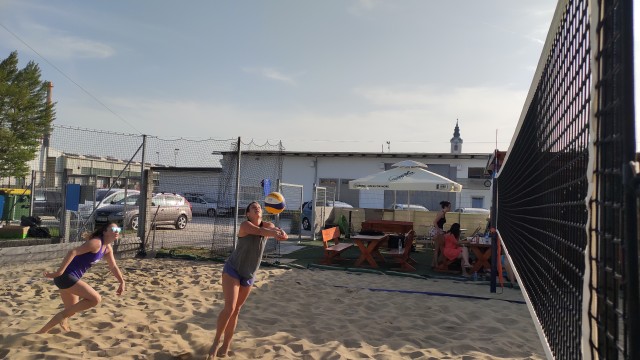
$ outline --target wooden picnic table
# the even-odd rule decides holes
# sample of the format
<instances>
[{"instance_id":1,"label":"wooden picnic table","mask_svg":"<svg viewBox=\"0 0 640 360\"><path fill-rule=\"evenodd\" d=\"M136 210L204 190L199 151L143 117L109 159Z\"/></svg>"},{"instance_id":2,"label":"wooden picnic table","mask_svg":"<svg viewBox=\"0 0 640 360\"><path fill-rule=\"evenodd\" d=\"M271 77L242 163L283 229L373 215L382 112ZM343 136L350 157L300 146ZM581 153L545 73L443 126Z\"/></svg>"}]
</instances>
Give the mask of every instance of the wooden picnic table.
<instances>
[{"instance_id":1,"label":"wooden picnic table","mask_svg":"<svg viewBox=\"0 0 640 360\"><path fill-rule=\"evenodd\" d=\"M483 244L475 244L469 243L467 245L476 257L476 260L471 270L471 273L480 271L484 269L490 269L491 263L490 265L491 253L491 245Z\"/></svg>"},{"instance_id":2,"label":"wooden picnic table","mask_svg":"<svg viewBox=\"0 0 640 360\"><path fill-rule=\"evenodd\" d=\"M375 259L376 258L382 262L384 262L384 258L379 251L380 245L388 240L388 234L380 235L362 235L358 234L356 235L352 235L351 238L359 249L361 254L355 263L355 266L362 266L365 261L373 268L378 268L378 265Z\"/></svg>"},{"instance_id":3,"label":"wooden picnic table","mask_svg":"<svg viewBox=\"0 0 640 360\"><path fill-rule=\"evenodd\" d=\"M380 231L386 233L396 233L405 234L412 230L413 230L413 222L400 221L382 220L367 220L361 223L362 230L369 230Z\"/></svg>"}]
</instances>

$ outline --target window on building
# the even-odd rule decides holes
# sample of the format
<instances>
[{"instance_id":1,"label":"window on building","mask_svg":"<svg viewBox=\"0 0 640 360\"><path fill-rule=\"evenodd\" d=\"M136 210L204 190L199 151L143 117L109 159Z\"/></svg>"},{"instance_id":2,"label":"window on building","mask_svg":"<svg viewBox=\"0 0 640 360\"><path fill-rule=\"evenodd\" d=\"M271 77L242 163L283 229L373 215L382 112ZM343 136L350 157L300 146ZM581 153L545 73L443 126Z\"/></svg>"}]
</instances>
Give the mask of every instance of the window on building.
<instances>
[{"instance_id":1,"label":"window on building","mask_svg":"<svg viewBox=\"0 0 640 360\"><path fill-rule=\"evenodd\" d=\"M484 203L484 198L482 197L472 197L471 200L471 204L473 208L485 208Z\"/></svg>"},{"instance_id":2,"label":"window on building","mask_svg":"<svg viewBox=\"0 0 640 360\"><path fill-rule=\"evenodd\" d=\"M469 167L468 170L468 178L473 179L479 179L484 177L484 168L482 167Z\"/></svg>"}]
</instances>

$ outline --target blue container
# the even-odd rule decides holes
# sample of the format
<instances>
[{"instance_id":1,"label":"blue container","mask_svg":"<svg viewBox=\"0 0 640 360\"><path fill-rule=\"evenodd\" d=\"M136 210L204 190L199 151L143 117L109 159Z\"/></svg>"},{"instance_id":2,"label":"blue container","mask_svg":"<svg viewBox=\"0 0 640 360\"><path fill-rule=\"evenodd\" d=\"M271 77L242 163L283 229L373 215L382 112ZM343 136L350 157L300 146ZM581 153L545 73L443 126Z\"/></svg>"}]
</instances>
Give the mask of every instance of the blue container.
<instances>
[{"instance_id":1,"label":"blue container","mask_svg":"<svg viewBox=\"0 0 640 360\"><path fill-rule=\"evenodd\" d=\"M4 218L3 217L3 213L5 200L5 194L2 192L0 192L0 219Z\"/></svg>"}]
</instances>

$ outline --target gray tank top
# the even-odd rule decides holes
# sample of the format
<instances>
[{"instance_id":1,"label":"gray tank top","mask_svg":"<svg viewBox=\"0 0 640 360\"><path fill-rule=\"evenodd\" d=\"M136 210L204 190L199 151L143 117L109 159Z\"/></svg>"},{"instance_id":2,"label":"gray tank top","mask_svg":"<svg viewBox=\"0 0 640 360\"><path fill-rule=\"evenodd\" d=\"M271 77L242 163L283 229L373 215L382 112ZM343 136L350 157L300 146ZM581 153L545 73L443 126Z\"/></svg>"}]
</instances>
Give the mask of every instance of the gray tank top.
<instances>
[{"instance_id":1,"label":"gray tank top","mask_svg":"<svg viewBox=\"0 0 640 360\"><path fill-rule=\"evenodd\" d=\"M259 268L265 247L266 243L266 238L259 235L249 235L242 237L238 237L238 242L236 247L227 261L243 278L253 278Z\"/></svg>"}]
</instances>

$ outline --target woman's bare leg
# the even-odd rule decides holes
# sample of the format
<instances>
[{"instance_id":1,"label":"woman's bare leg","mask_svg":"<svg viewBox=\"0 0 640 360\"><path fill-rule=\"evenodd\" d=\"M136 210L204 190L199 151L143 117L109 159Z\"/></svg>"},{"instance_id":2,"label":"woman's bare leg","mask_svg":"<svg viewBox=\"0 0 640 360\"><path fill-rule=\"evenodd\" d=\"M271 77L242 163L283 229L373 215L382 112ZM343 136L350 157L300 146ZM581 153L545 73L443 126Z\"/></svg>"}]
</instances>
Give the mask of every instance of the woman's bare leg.
<instances>
[{"instance_id":1,"label":"woman's bare leg","mask_svg":"<svg viewBox=\"0 0 640 360\"><path fill-rule=\"evenodd\" d=\"M469 251L467 247L466 246L462 248L462 258L464 267L471 267L471 265L469 261Z\"/></svg>"},{"instance_id":2,"label":"woman's bare leg","mask_svg":"<svg viewBox=\"0 0 640 360\"><path fill-rule=\"evenodd\" d=\"M60 290L60 294L62 301L64 305L64 309L70 309L74 305L79 302L79 296L76 295L64 289L65 290ZM68 323L68 318L64 318L59 324L65 332L70 331L70 327Z\"/></svg>"},{"instance_id":3,"label":"woman's bare leg","mask_svg":"<svg viewBox=\"0 0 640 360\"><path fill-rule=\"evenodd\" d=\"M219 357L225 357L229 349L231 341L232 340L237 323L240 310L246 301L251 291L251 286L239 286L239 291L235 308L227 325L224 332L224 338L223 343L216 355Z\"/></svg>"},{"instance_id":4,"label":"woman's bare leg","mask_svg":"<svg viewBox=\"0 0 640 360\"><path fill-rule=\"evenodd\" d=\"M438 235L435 235L433 240L434 242L434 255L432 261L432 267L436 267L439 263L440 251L440 249L442 245L443 238L441 234L436 234Z\"/></svg>"},{"instance_id":5,"label":"woman's bare leg","mask_svg":"<svg viewBox=\"0 0 640 360\"><path fill-rule=\"evenodd\" d=\"M504 266L507 273L508 278L511 284L514 285L516 284L516 280L510 263L507 258L506 260L504 264L506 266Z\"/></svg>"},{"instance_id":6,"label":"woman's bare leg","mask_svg":"<svg viewBox=\"0 0 640 360\"><path fill-rule=\"evenodd\" d=\"M207 359L211 359L215 358L217 349L221 338L225 331L228 325L232 315L235 309L239 294L240 288L240 284L238 280L223 272L222 277L222 286L224 298L224 307L218 315L217 322L216 332L212 346L209 350Z\"/></svg>"},{"instance_id":7,"label":"woman's bare leg","mask_svg":"<svg viewBox=\"0 0 640 360\"><path fill-rule=\"evenodd\" d=\"M61 323L65 319L70 317L76 313L96 306L101 300L101 296L89 285L81 280L80 280L69 289L64 289L63 291L68 292L77 296L83 299L67 308L66 308L57 314L43 327L37 333L41 334L47 332L56 325Z\"/></svg>"}]
</instances>

